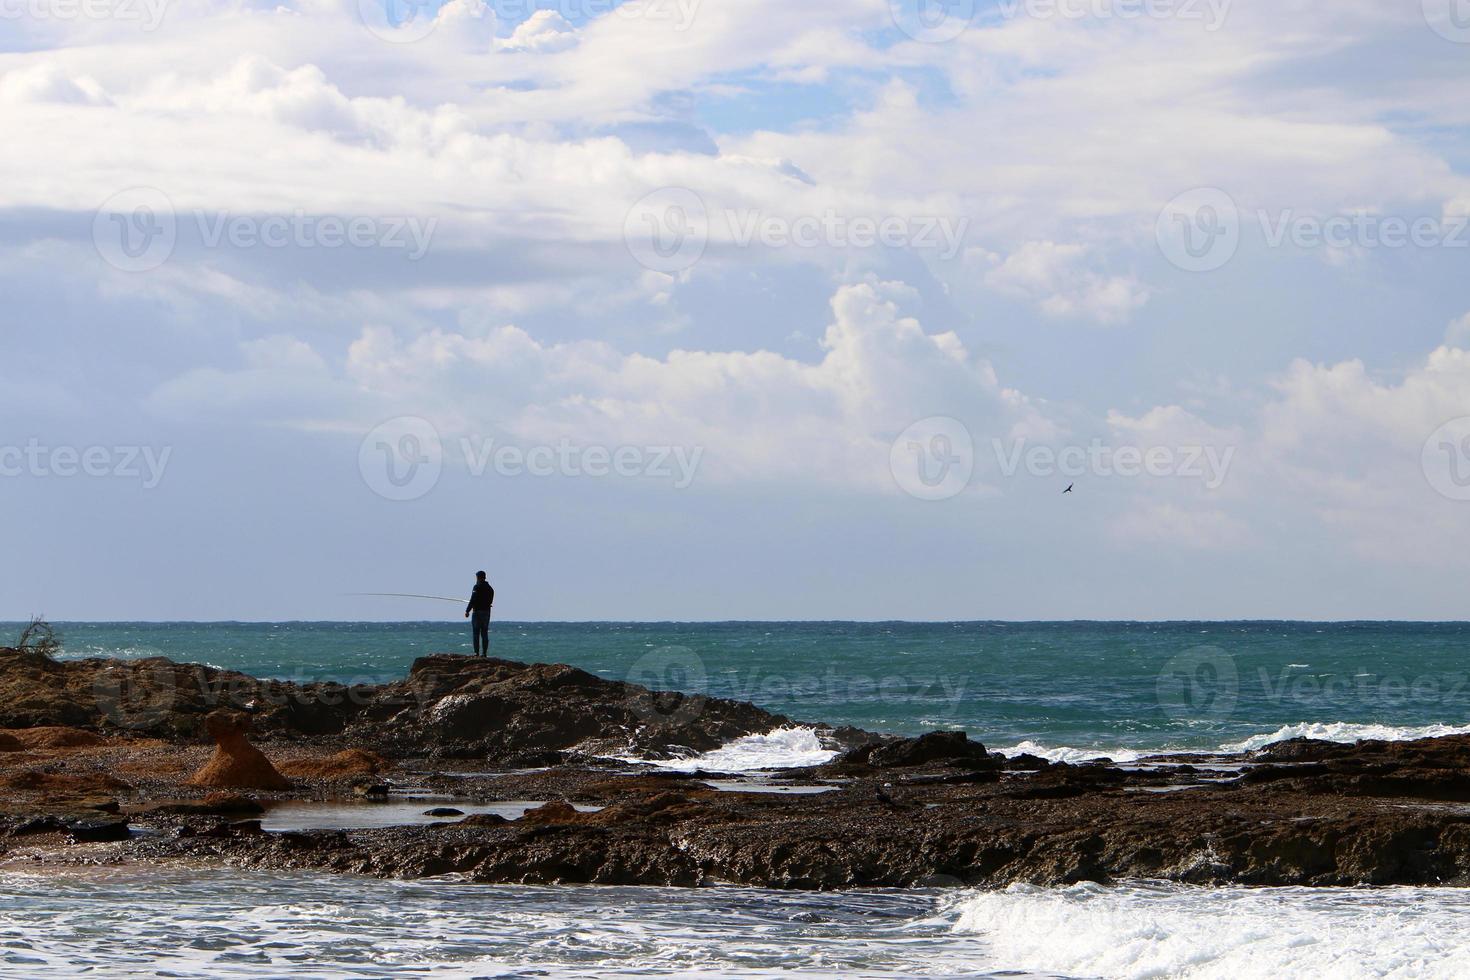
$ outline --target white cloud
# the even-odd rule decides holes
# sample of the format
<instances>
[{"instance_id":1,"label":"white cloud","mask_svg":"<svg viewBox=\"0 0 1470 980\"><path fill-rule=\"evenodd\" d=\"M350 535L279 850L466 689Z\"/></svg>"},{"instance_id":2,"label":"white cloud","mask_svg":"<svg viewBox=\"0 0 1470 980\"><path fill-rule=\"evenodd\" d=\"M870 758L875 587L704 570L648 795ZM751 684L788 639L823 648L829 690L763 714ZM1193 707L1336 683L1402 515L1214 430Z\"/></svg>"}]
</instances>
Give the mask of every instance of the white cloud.
<instances>
[{"instance_id":1,"label":"white cloud","mask_svg":"<svg viewBox=\"0 0 1470 980\"><path fill-rule=\"evenodd\" d=\"M1297 360L1278 381L1275 393L1261 403L1251 426L1218 429L1177 407L1158 408L1135 420L1113 412L1108 423L1133 444L1173 446L1191 444L1234 448L1229 477L1216 492L1206 493L1179 481L1146 481L1118 528L1123 536L1145 541L1151 525L1164 537L1181 533L1198 546L1235 550L1246 544L1286 547L1324 533L1342 553L1381 562L1449 567L1464 559L1465 504L1437 495L1424 468L1424 443L1445 423L1470 414L1470 351L1441 347L1395 381L1376 381L1360 360L1320 366Z\"/></svg>"},{"instance_id":2,"label":"white cloud","mask_svg":"<svg viewBox=\"0 0 1470 980\"><path fill-rule=\"evenodd\" d=\"M1131 276L1108 276L1085 267L1089 250L1085 246L1034 240L1023 244L986 273L985 283L998 291L1034 302L1047 316L1062 317L1080 316L1105 324L1124 322L1148 301L1149 290Z\"/></svg>"},{"instance_id":3,"label":"white cloud","mask_svg":"<svg viewBox=\"0 0 1470 980\"><path fill-rule=\"evenodd\" d=\"M730 352L676 350L663 359L624 353L594 340L546 345L518 327L504 326L476 336L433 330L406 338L383 326L366 329L350 346L340 372L327 374L323 360L301 341L277 338L248 350L243 370L199 369L165 385L152 398L156 410L174 412L217 409L222 401L236 408L255 391L254 411L307 428L370 428L388 411L431 419L446 438L503 434L516 439L610 445L678 445L704 448L706 471L715 479L750 482L796 481L893 491L888 459L892 440L912 423L940 412L959 417L980 436L1047 435L1054 429L1039 407L1026 397L1001 385L989 363L971 356L953 333L930 334L898 308L915 297L900 283L868 283L838 289L818 362L797 361L768 351ZM331 394L330 414L323 414L323 395Z\"/></svg>"},{"instance_id":4,"label":"white cloud","mask_svg":"<svg viewBox=\"0 0 1470 980\"><path fill-rule=\"evenodd\" d=\"M1290 303L1214 290L1221 277L1162 283L1152 224L1164 202L1200 184L1225 188L1247 212L1466 214L1470 183L1458 163L1470 109L1460 93L1464 51L1427 31L1416 8L1371 0L1235 5L1220 31L1150 17L1126 24L984 17L951 44L887 43L889 0L737 0L631 5L575 25L547 10L512 29L480 0L452 0L421 40L392 44L363 25L357 0L306 0L292 9L223 0L177 0L154 32L121 22L13 24L22 40L0 53L0 126L25 138L0 141L0 207L18 218L1 255L10 317L0 350L39 365L63 364L52 320L91 320L117 336L165 337L141 375L158 414L360 431L392 414L426 414L447 434L502 431L512 438L701 444L711 479L890 490L887 443L914 420L941 413L965 420L983 451L987 435L1051 438L1060 428L1125 444L1237 446L1229 480L1210 493L1187 481L1115 481L1097 526L1127 547L1286 550L1320 538L1345 555L1463 566L1463 512L1428 488L1419 453L1434 426L1470 411L1470 314L1449 326L1443 349L1392 376L1408 355L1376 343L1373 364L1354 359L1353 332L1293 321L1300 309L1329 309L1319 291L1367 278L1376 261L1423 274L1425 256L1379 250L1346 268L1317 268ZM190 250L185 239L165 266L135 277L104 266L88 238L92 209L119 190L144 184L166 191L185 222L193 211L439 217L433 250L422 263L379 263L374 256ZM966 218L975 261L946 263L919 251L736 248L717 237L694 272L670 277L640 268L621 241L630 204L667 185L693 189L714 209L753 209L779 219L818 215ZM1144 332L1087 336L1088 364L1046 337L1021 340L1034 315L1111 324L1145 318L1195 285L1210 324L1178 323L1177 334L1264 315L1285 349L1325 359L1291 364L1263 395L1260 386L1286 356L1200 358L1191 394L1120 367ZM682 150L646 151L616 135L643 127L680 129ZM1016 324L987 322L980 284L1023 301ZM751 335L778 311L797 310L765 335L710 336L749 309ZM58 371L53 383L31 382L81 413L75 376ZM824 338L816 354L762 349L794 331ZM832 295L831 323L807 315L809 298ZM1043 397L1082 390L1086 404L1059 406ZM668 350L670 330L692 349Z\"/></svg>"},{"instance_id":5,"label":"white cloud","mask_svg":"<svg viewBox=\"0 0 1470 980\"><path fill-rule=\"evenodd\" d=\"M1470 312L1450 323L1446 331L1445 342L1447 346L1463 349L1470 349Z\"/></svg>"},{"instance_id":6,"label":"white cloud","mask_svg":"<svg viewBox=\"0 0 1470 980\"><path fill-rule=\"evenodd\" d=\"M517 27L505 44L506 49L542 53L562 51L574 46L578 39L575 28L555 10L538 10Z\"/></svg>"},{"instance_id":7,"label":"white cloud","mask_svg":"<svg viewBox=\"0 0 1470 980\"><path fill-rule=\"evenodd\" d=\"M55 64L41 62L31 66L7 72L0 76L0 103L19 104L66 104L95 106L106 105L109 101L106 94L96 80L88 76L71 76Z\"/></svg>"}]
</instances>

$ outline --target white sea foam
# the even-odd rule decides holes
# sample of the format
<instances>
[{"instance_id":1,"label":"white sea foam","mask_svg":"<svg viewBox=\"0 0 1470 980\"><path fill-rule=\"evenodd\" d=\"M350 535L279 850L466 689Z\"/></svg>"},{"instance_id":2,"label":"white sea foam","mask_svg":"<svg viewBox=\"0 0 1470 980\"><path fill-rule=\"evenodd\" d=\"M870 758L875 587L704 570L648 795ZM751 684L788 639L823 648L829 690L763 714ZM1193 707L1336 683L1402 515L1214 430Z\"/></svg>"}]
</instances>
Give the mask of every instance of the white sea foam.
<instances>
[{"instance_id":1,"label":"white sea foam","mask_svg":"<svg viewBox=\"0 0 1470 980\"><path fill-rule=\"evenodd\" d=\"M538 977L560 980L612 977L876 978L984 976L985 942L951 930L953 915L937 916L932 893L798 893L736 888L698 889L485 886L449 879L400 882L311 874L189 869L87 868L33 874L0 869L0 977L69 978L77 976L254 980L261 977L384 980L405 976L445 978Z\"/></svg>"},{"instance_id":2,"label":"white sea foam","mask_svg":"<svg viewBox=\"0 0 1470 980\"><path fill-rule=\"evenodd\" d=\"M709 752L682 758L665 760L633 759L623 756L623 761L648 762L659 767L679 771L701 770L727 772L748 772L819 765L834 759L840 753L823 746L814 727L785 727L766 734L745 736Z\"/></svg>"},{"instance_id":3,"label":"white sea foam","mask_svg":"<svg viewBox=\"0 0 1470 980\"><path fill-rule=\"evenodd\" d=\"M1162 755L1182 753L1209 754L1232 754L1257 750L1275 743L1299 737L1347 743L1365 739L1400 741L1470 733L1470 726L1396 726L1343 723L1300 723L1218 746L1214 750L1181 747L1144 750L1119 747L1096 747L1048 746L1029 740L995 750L1009 757L1026 754L1057 762L1080 764L1102 759L1127 764ZM621 756L620 761L648 762L659 767L679 771L704 770L730 772L749 772L820 765L840 754L822 745L814 728L789 726L766 734L743 737L707 753L666 760L653 760Z\"/></svg>"},{"instance_id":4,"label":"white sea foam","mask_svg":"<svg viewBox=\"0 0 1470 980\"><path fill-rule=\"evenodd\" d=\"M1227 752L1253 751L1275 743L1301 737L1320 740L1348 743L1364 740L1404 741L1464 734L1470 734L1470 726L1449 726L1441 724L1422 726L1395 726L1378 724L1328 723L1310 723L1305 722L1282 727L1273 733L1258 735L1240 741L1222 745L1221 750Z\"/></svg>"},{"instance_id":5,"label":"white sea foam","mask_svg":"<svg viewBox=\"0 0 1470 980\"><path fill-rule=\"evenodd\" d=\"M1337 722L1327 723L1302 722L1281 727L1273 732L1254 735L1241 740L1221 744L1215 749L1179 748L1159 748L1146 751L1118 747L1110 748L1079 748L1067 746L1047 746L1028 740L1013 746L996 749L1006 756L1029 754L1055 762L1078 764L1106 758L1118 763L1129 763L1158 756L1183 753L1198 754L1234 754L1262 749L1276 743L1296 738L1307 738L1331 742L1350 743L1362 740L1402 741L1470 734L1470 726L1452 726L1440 724L1423 726L1399 726Z\"/></svg>"},{"instance_id":6,"label":"white sea foam","mask_svg":"<svg viewBox=\"0 0 1470 980\"><path fill-rule=\"evenodd\" d=\"M1064 746L1060 747L1048 747L1029 740L1012 746L995 750L1009 757L1025 754L1036 756L1052 762L1062 762L1077 764L1106 758L1119 763L1135 762L1146 755L1135 750L1119 748L1113 749L1083 749Z\"/></svg>"},{"instance_id":7,"label":"white sea foam","mask_svg":"<svg viewBox=\"0 0 1470 980\"><path fill-rule=\"evenodd\" d=\"M996 960L1011 969L1121 978L1324 978L1448 978L1470 976L1470 932L1463 925L1470 908L1470 891L1463 889L1202 889L1142 885L1108 888L1088 884L1052 891L1024 885L962 899L955 931L985 936Z\"/></svg>"}]
</instances>

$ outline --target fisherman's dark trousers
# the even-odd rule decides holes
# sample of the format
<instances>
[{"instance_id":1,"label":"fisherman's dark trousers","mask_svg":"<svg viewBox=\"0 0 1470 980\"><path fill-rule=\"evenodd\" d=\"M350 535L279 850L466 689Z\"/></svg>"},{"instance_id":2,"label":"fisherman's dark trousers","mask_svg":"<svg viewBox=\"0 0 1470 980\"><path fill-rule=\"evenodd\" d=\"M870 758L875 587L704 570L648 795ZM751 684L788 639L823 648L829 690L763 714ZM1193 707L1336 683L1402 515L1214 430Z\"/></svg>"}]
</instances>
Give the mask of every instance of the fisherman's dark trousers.
<instances>
[{"instance_id":1,"label":"fisherman's dark trousers","mask_svg":"<svg viewBox=\"0 0 1470 980\"><path fill-rule=\"evenodd\" d=\"M489 610L477 610L472 612L471 621L474 651L476 655L484 655L488 656L489 644L488 632L491 614Z\"/></svg>"}]
</instances>

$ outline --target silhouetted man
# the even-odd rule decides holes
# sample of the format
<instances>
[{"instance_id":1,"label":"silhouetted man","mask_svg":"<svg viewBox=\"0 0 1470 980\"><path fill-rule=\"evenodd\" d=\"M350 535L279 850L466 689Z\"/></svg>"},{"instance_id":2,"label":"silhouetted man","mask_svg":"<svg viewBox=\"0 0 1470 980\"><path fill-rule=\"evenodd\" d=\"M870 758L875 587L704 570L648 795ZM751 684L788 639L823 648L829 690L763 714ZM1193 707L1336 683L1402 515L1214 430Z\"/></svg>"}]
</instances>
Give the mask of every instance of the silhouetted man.
<instances>
[{"instance_id":1,"label":"silhouetted man","mask_svg":"<svg viewBox=\"0 0 1470 980\"><path fill-rule=\"evenodd\" d=\"M477 581L473 588L465 613L466 618L471 618L474 653L478 656L488 656L489 646L488 632L494 598L494 588L488 583L486 572L480 571L476 575Z\"/></svg>"}]
</instances>

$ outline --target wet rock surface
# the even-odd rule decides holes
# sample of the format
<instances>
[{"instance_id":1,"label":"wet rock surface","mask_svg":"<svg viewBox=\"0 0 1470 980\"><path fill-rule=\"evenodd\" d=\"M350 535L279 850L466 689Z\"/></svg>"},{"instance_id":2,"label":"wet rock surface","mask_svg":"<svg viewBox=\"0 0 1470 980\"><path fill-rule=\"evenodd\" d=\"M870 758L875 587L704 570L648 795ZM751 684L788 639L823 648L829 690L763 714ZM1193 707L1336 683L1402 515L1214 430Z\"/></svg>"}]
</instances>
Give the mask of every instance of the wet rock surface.
<instances>
[{"instance_id":1,"label":"wet rock surface","mask_svg":"<svg viewBox=\"0 0 1470 980\"><path fill-rule=\"evenodd\" d=\"M30 730L61 726L84 734L124 734L172 740L206 738L206 717L220 709L247 713L257 738L310 743L336 739L343 747L391 757L418 756L442 759L472 759L507 766L542 766L563 762L566 753L605 754L636 752L654 757L711 750L741 736L767 732L792 722L748 703L675 692L654 692L638 685L606 680L573 667L443 655L419 658L405 680L382 685L346 687L330 683L297 684L263 680L202 665L178 664L165 659L55 661L33 652L0 649L0 729ZM851 729L829 730L834 744L846 746L874 736Z\"/></svg>"},{"instance_id":2,"label":"wet rock surface","mask_svg":"<svg viewBox=\"0 0 1470 980\"><path fill-rule=\"evenodd\" d=\"M370 689L352 709L332 705L303 728L285 708L254 708L260 750L299 776L293 788L218 794L187 783L212 750L202 736L212 702L185 697L142 733L111 722L83 693L132 664L34 664L0 652L8 698L0 729L0 861L25 861L30 868L69 863L203 861L257 869L302 869L408 878L455 873L482 882L695 885L729 883L803 890L873 886L1050 884L1144 878L1203 884L1286 885L1470 884L1470 737L1347 745L1299 740L1238 756L1159 756L1142 765L1054 764L1038 758L1002 758L959 732L896 740L849 730L838 743L851 748L829 764L756 778L670 771L593 757L589 745L659 753L707 748L787 723L753 706L680 696L664 699L567 668L435 657L422 659L406 681ZM259 818L282 801L311 799L360 807L407 806L416 825L361 830L267 832ZM455 813L503 801L506 813ZM189 677L210 669L173 665L165 671ZM247 678L246 702L270 684ZM509 765L533 757L541 767Z\"/></svg>"}]
</instances>

